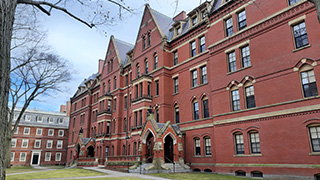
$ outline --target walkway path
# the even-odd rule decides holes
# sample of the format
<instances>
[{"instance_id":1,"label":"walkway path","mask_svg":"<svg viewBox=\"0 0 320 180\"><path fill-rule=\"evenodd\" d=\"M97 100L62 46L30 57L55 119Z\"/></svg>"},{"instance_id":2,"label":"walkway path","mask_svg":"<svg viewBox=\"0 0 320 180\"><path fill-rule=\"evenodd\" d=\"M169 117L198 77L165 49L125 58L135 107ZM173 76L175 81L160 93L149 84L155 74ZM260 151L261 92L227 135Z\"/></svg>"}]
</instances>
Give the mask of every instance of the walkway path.
<instances>
[{"instance_id":1,"label":"walkway path","mask_svg":"<svg viewBox=\"0 0 320 180\"><path fill-rule=\"evenodd\" d=\"M156 180L170 180L170 179L158 177L151 176L142 174L130 173L126 173L110 170L105 169L97 167L84 167L84 169L86 169L104 173L108 174L107 175L93 176L79 177L61 178L42 179L36 179L39 180L60 180L65 179L63 180L70 179L86 179L95 178L93 179L103 178L122 177L134 177L143 179ZM8 174L7 176L19 174L23 174L32 173L43 171L47 171L58 170L56 169L49 169L43 168L44 170L33 171L17 173Z\"/></svg>"}]
</instances>

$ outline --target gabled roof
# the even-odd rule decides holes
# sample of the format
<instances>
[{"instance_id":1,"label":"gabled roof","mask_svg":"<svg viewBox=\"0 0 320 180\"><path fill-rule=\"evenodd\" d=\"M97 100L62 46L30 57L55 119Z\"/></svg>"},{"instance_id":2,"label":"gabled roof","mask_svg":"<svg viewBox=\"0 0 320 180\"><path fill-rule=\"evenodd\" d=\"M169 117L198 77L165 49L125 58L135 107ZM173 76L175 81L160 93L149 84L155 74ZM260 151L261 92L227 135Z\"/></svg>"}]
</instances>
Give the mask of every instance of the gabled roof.
<instances>
[{"instance_id":1,"label":"gabled roof","mask_svg":"<svg viewBox=\"0 0 320 180\"><path fill-rule=\"evenodd\" d=\"M95 80L98 75L100 74L97 73L95 73L93 74L86 79L83 80L78 87L78 89L76 93L75 93L73 97L76 97L84 92L86 90L85 86L86 87L85 83L91 80Z\"/></svg>"},{"instance_id":2,"label":"gabled roof","mask_svg":"<svg viewBox=\"0 0 320 180\"><path fill-rule=\"evenodd\" d=\"M159 28L160 28L160 32L161 31L163 36L167 36L168 38L169 34L169 30L174 22L173 19L155 10L151 8L149 9L152 11L150 11L153 15Z\"/></svg>"},{"instance_id":3,"label":"gabled roof","mask_svg":"<svg viewBox=\"0 0 320 180\"><path fill-rule=\"evenodd\" d=\"M120 59L120 63L124 65L126 65L128 61L128 59L126 53L133 49L134 45L131 44L115 38L114 37L115 47L116 45L115 50L116 48L118 52L117 56L118 55Z\"/></svg>"}]
</instances>

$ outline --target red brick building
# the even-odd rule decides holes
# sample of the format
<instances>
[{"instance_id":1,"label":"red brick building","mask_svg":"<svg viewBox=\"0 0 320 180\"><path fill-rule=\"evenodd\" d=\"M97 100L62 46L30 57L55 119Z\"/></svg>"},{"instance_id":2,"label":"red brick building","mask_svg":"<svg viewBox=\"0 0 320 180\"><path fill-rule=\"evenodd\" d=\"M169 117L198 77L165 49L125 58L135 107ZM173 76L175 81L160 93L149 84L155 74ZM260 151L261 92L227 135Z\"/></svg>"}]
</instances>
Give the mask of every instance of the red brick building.
<instances>
[{"instance_id":1,"label":"red brick building","mask_svg":"<svg viewBox=\"0 0 320 180\"><path fill-rule=\"evenodd\" d=\"M111 36L105 59L99 61L99 71L84 81L71 99L71 108L67 163L78 163L78 165L92 165L103 164L110 167L124 166L126 161L141 161L144 165L144 170L161 169L168 170L168 163L175 162L186 170L190 167L193 171L212 172L241 176L264 177L275 177L320 178L320 111L318 90L320 75L319 56L320 40L319 26L314 5L305 0L267 0L255 1L249 0L237 1L216 0L209 2L205 2L188 13L182 12L172 19L146 6L134 45L119 40ZM132 172L139 165L132 163Z\"/></svg>"},{"instance_id":2,"label":"red brick building","mask_svg":"<svg viewBox=\"0 0 320 180\"><path fill-rule=\"evenodd\" d=\"M65 112L58 112L46 111L27 109L22 117L18 126L12 137L11 158L11 165L60 165L65 164L67 148L67 144L69 121L69 115ZM16 109L14 116L14 121L19 116L20 110Z\"/></svg>"}]
</instances>

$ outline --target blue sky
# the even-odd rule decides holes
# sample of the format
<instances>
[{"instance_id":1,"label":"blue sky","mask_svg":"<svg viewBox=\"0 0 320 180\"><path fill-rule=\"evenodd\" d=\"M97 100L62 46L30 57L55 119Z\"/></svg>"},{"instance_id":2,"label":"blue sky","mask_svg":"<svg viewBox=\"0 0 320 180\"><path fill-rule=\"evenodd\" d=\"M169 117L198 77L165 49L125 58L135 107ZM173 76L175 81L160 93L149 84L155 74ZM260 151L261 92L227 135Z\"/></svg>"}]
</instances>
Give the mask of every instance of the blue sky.
<instances>
[{"instance_id":1,"label":"blue sky","mask_svg":"<svg viewBox=\"0 0 320 180\"><path fill-rule=\"evenodd\" d=\"M70 61L75 72L70 82L64 85L63 92L52 93L51 96L45 96L38 98L40 101L33 102L29 107L44 110L59 111L60 105L65 104L76 91L78 86L84 79L97 72L99 59L104 59L110 36L112 35L121 40L134 44L137 35L138 29L144 8L144 4L149 3L151 8L156 10L172 18L183 10L189 12L200 4L201 0L179 0L177 10L173 0L133 0L126 0L127 5L136 10L135 13L128 15L122 21L118 21L116 25L105 28L106 27L95 28L91 29L66 15L60 12L54 11L50 17L43 17L43 23L44 27L48 32L48 42L60 56ZM115 5L110 11L118 11L118 9ZM102 32L107 31L107 36Z\"/></svg>"}]
</instances>

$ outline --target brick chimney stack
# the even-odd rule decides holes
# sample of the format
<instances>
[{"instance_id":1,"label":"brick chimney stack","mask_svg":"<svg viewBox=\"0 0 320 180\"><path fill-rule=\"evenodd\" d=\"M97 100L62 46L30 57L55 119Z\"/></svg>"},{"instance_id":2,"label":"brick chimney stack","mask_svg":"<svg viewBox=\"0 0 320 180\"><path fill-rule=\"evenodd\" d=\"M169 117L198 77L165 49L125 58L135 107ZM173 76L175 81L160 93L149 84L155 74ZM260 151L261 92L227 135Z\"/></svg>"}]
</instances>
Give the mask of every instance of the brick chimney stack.
<instances>
[{"instance_id":1,"label":"brick chimney stack","mask_svg":"<svg viewBox=\"0 0 320 180\"><path fill-rule=\"evenodd\" d=\"M183 11L181 12L172 19L175 21L180 21L186 19L186 13L187 12Z\"/></svg>"}]
</instances>

